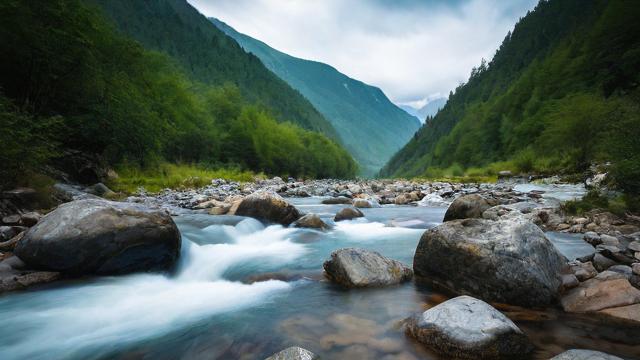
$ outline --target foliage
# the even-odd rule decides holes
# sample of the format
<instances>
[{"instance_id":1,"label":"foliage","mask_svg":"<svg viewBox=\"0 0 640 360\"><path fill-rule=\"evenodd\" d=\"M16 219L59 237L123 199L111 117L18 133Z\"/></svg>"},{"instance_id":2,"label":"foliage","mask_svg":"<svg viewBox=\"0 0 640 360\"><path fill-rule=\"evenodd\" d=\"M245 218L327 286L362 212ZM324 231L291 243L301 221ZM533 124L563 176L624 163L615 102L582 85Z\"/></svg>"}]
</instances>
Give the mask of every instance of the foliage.
<instances>
[{"instance_id":1,"label":"foliage","mask_svg":"<svg viewBox=\"0 0 640 360\"><path fill-rule=\"evenodd\" d=\"M519 21L513 32L508 34L491 62L474 69L467 83L458 87L435 118L421 128L410 142L388 162L380 173L385 176L419 176L432 167L445 168L456 163L466 169L490 166L502 162L506 170L573 173L585 171L592 162L614 162L613 175L620 187L628 192L640 193L640 157L639 85L640 81L640 32L640 6L637 2L620 0L597 0L585 2L578 0L549 0L540 2L535 9Z\"/></svg>"},{"instance_id":2,"label":"foliage","mask_svg":"<svg viewBox=\"0 0 640 360\"><path fill-rule=\"evenodd\" d=\"M143 187L146 191L155 192L168 188L174 189L187 188L196 188L205 186L211 184L211 180L216 179L224 179L232 181L247 182L253 180L257 175L249 171L243 171L238 168L224 168L212 169L201 166L182 164L162 163L142 169L130 164L122 164L117 168L118 178L111 180L107 185L116 192L133 193Z\"/></svg>"},{"instance_id":3,"label":"foliage","mask_svg":"<svg viewBox=\"0 0 640 360\"><path fill-rule=\"evenodd\" d=\"M638 200L632 198L627 195L619 195L611 197L601 193L595 189L587 193L582 199L566 201L561 205L561 209L566 213L572 215L581 215L594 209L603 209L617 215L622 216L628 211L635 212L639 210L637 206L633 204Z\"/></svg>"},{"instance_id":4,"label":"foliage","mask_svg":"<svg viewBox=\"0 0 640 360\"><path fill-rule=\"evenodd\" d=\"M63 149L70 148L101 155L111 164L129 163L145 169L162 161L211 164L220 167L238 166L244 169L279 175L337 177L353 177L356 170L354 161L340 146L319 133L302 129L292 124L278 122L264 110L257 110L245 101L237 86L228 83L217 87L193 81L165 55L145 49L138 43L119 34L100 14L100 10L77 0L28 1L8 0L0 4L0 85L10 100L1 101L3 156L8 158L5 169L13 175L2 179L7 183L14 182L23 170L45 163L57 145ZM296 155L296 161L288 160Z\"/></svg>"}]
</instances>

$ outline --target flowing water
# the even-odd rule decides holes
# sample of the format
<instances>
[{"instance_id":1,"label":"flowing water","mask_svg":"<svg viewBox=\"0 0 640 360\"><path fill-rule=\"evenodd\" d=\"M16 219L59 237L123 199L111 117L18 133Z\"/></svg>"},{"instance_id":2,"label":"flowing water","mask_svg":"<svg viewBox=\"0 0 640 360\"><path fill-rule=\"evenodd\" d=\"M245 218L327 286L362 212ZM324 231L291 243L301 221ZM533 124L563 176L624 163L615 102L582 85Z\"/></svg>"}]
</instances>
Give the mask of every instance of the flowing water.
<instances>
[{"instance_id":1,"label":"flowing water","mask_svg":"<svg viewBox=\"0 0 640 360\"><path fill-rule=\"evenodd\" d=\"M424 229L440 224L445 207L386 206L381 208L363 209L367 218L339 223L329 232L268 226L249 218L185 213L175 218L183 237L183 248L179 266L173 275L147 274L77 280L0 296L0 359L212 359L262 359L286 346L297 345L307 348L327 359L441 359L404 335L400 329L402 319L445 300L445 296L413 282L387 288L344 290L325 281L320 267L334 248L359 247L373 249L389 257L411 264L415 248ZM604 322L592 317L568 315L556 310L537 311L501 306L502 310L528 334L536 345L535 358L544 359L570 348L593 348L631 358L640 357L640 329ZM549 235L567 257L574 258L588 250L580 238L558 234ZM328 221L341 206L320 205L320 198L291 199L303 212L316 212Z\"/></svg>"}]
</instances>

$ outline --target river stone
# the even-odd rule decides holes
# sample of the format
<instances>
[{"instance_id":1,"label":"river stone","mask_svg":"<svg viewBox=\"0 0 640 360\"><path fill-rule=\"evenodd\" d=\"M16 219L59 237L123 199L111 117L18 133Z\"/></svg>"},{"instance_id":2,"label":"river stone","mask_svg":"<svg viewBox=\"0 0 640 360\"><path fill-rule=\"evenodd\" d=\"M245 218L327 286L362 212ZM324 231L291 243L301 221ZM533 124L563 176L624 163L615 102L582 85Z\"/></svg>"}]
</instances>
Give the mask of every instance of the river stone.
<instances>
[{"instance_id":1,"label":"river stone","mask_svg":"<svg viewBox=\"0 0 640 360\"><path fill-rule=\"evenodd\" d=\"M372 208L373 206L372 202L366 199L359 199L359 198L353 200L353 206L357 207L358 208Z\"/></svg>"},{"instance_id":2,"label":"river stone","mask_svg":"<svg viewBox=\"0 0 640 360\"><path fill-rule=\"evenodd\" d=\"M597 351L589 350L577 349L573 349L562 353L550 359L551 360L624 360L620 358L612 355Z\"/></svg>"},{"instance_id":3,"label":"river stone","mask_svg":"<svg viewBox=\"0 0 640 360\"><path fill-rule=\"evenodd\" d=\"M593 278L581 283L578 287L573 288L565 293L561 300L562 307L567 312L591 312L611 308L630 305L640 303L640 291L632 286L623 274L610 271L604 271Z\"/></svg>"},{"instance_id":4,"label":"river stone","mask_svg":"<svg viewBox=\"0 0 640 360\"><path fill-rule=\"evenodd\" d=\"M243 199L235 212L235 215L252 217L264 221L288 225L300 218L300 213L296 208L274 192L263 191L259 191L248 196Z\"/></svg>"},{"instance_id":5,"label":"river stone","mask_svg":"<svg viewBox=\"0 0 640 360\"><path fill-rule=\"evenodd\" d=\"M364 217L364 215L359 209L352 207L347 207L342 209L337 212L334 218L334 221L351 220L355 218L362 217Z\"/></svg>"},{"instance_id":6,"label":"river stone","mask_svg":"<svg viewBox=\"0 0 640 360\"><path fill-rule=\"evenodd\" d=\"M16 256L12 256L1 261L0 262L0 293L11 291L20 290L25 288L58 280L61 276L60 272L41 271L37 271L26 269L26 264Z\"/></svg>"},{"instance_id":7,"label":"river stone","mask_svg":"<svg viewBox=\"0 0 640 360\"><path fill-rule=\"evenodd\" d=\"M330 228L328 224L327 224L316 214L311 213L305 215L296 221L294 224L295 227L305 228L309 228L325 230Z\"/></svg>"},{"instance_id":8,"label":"river stone","mask_svg":"<svg viewBox=\"0 0 640 360\"><path fill-rule=\"evenodd\" d=\"M597 252L594 256L593 260L593 264L596 269L601 272L607 270L608 268L617 264L616 262L604 256Z\"/></svg>"},{"instance_id":9,"label":"river stone","mask_svg":"<svg viewBox=\"0 0 640 360\"><path fill-rule=\"evenodd\" d=\"M323 265L325 272L329 279L346 287L372 287L392 285L397 284L411 279L413 273L411 269L405 265L397 261L385 257L374 251L352 248L344 248L332 252L330 260L326 261Z\"/></svg>"},{"instance_id":10,"label":"river stone","mask_svg":"<svg viewBox=\"0 0 640 360\"><path fill-rule=\"evenodd\" d=\"M474 295L486 300L525 306L543 306L553 303L557 298L561 282L561 273L566 264L564 258L536 225L521 218L496 221L481 219L470 219L450 221L427 231L422 235L414 256L413 269L418 278L457 293Z\"/></svg>"},{"instance_id":11,"label":"river stone","mask_svg":"<svg viewBox=\"0 0 640 360\"><path fill-rule=\"evenodd\" d=\"M592 263L589 261L587 262L576 262L570 265L571 269L579 281L585 281L594 277L598 274L597 270L594 268Z\"/></svg>"},{"instance_id":12,"label":"river stone","mask_svg":"<svg viewBox=\"0 0 640 360\"><path fill-rule=\"evenodd\" d=\"M337 196L339 197L334 197L322 200L322 204L330 205L343 204L352 204L352 199L349 198L344 196Z\"/></svg>"},{"instance_id":13,"label":"river stone","mask_svg":"<svg viewBox=\"0 0 640 360\"><path fill-rule=\"evenodd\" d=\"M444 222L458 219L477 218L481 218L484 211L495 205L479 195L475 194L467 195L459 197L453 201L447 210L444 217Z\"/></svg>"},{"instance_id":14,"label":"river stone","mask_svg":"<svg viewBox=\"0 0 640 360\"><path fill-rule=\"evenodd\" d=\"M293 346L295 347L290 347L275 354L265 359L266 360L316 360L320 358L315 354L303 348Z\"/></svg>"},{"instance_id":15,"label":"river stone","mask_svg":"<svg viewBox=\"0 0 640 360\"><path fill-rule=\"evenodd\" d=\"M421 342L450 357L471 359L486 358L499 358L523 356L530 352L533 348L526 335L507 317L485 302L468 296L460 296L438 305L409 319L407 323L407 333Z\"/></svg>"},{"instance_id":16,"label":"river stone","mask_svg":"<svg viewBox=\"0 0 640 360\"><path fill-rule=\"evenodd\" d=\"M15 254L32 268L76 274L119 274L140 271L166 270L173 266L179 256L181 244L181 236L170 215L163 211L150 209L137 204L115 202L103 200L88 199L79 200L64 204L42 218L40 222L29 230L15 248Z\"/></svg>"}]
</instances>

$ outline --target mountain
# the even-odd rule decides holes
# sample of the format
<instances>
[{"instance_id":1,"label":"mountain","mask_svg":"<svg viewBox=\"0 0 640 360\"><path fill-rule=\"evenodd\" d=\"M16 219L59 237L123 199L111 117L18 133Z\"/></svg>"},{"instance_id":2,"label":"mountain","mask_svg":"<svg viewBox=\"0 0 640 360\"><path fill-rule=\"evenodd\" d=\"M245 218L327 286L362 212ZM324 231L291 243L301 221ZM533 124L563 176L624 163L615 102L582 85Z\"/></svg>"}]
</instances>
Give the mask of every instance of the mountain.
<instances>
[{"instance_id":1,"label":"mountain","mask_svg":"<svg viewBox=\"0 0 640 360\"><path fill-rule=\"evenodd\" d=\"M460 86L450 95L447 103L434 119L420 129L412 140L391 159L381 171L382 176L433 176L448 168L477 173L484 171L490 173L503 169L522 171L579 173L594 163L613 161L616 181L622 188L640 190L640 121L639 117L640 51L640 2L620 0L543 0L515 25L513 32L507 35L490 63L483 62L473 70L467 83Z\"/></svg>"},{"instance_id":2,"label":"mountain","mask_svg":"<svg viewBox=\"0 0 640 360\"><path fill-rule=\"evenodd\" d=\"M417 109L409 105L403 105L399 107L404 110L410 114L418 118L423 123L427 117L431 117L435 116L438 111L446 104L447 100L446 98L438 98L428 102L422 107Z\"/></svg>"},{"instance_id":3,"label":"mountain","mask_svg":"<svg viewBox=\"0 0 640 360\"><path fill-rule=\"evenodd\" d=\"M307 129L321 132L340 142L333 127L304 97L263 66L259 59L243 51L234 40L227 36L211 23L185 0L165 0L143 1L117 0L88 0L97 3L122 32L143 44L147 48L162 52L174 59L193 80L210 85L234 84L240 88L243 97L270 110L278 120L291 122Z\"/></svg>"},{"instance_id":4,"label":"mountain","mask_svg":"<svg viewBox=\"0 0 640 360\"><path fill-rule=\"evenodd\" d=\"M212 29L210 40L219 44L216 58L203 59L191 68L155 47L146 47L118 29L94 2L79 0L50 0L42 2L15 0L0 1L0 96L0 189L21 185L30 186L32 179L44 183L38 174L61 174L51 168L65 171L71 179L91 184L101 180L107 168L116 168L135 184L145 183L148 178L167 179L174 164L197 167L199 175L210 169L226 175L246 170L281 176L333 178L355 177L357 167L355 161L343 147L320 132L307 130L282 118L276 119L273 114L305 109L316 117L299 118L298 124L313 128L323 122L330 131L331 125L298 93L264 67L258 59L244 52L236 43L204 19L203 27ZM155 0L134 2L145 9L164 4L164 12L154 13L153 23L166 23L169 30L176 31L163 42L164 47L195 52L178 57L184 61L213 53L170 41L192 40L184 30L189 28L170 4L187 4ZM133 26L146 13L135 7L124 12L122 21ZM280 112L273 110L255 96L283 101ZM195 71L220 76L216 81L205 77L199 82ZM206 37L197 27L192 28L196 41ZM240 91L256 81L256 87L263 92ZM193 11L191 7L179 6L184 10ZM108 3L114 6L119 3L114 0ZM197 67L208 62L210 67Z\"/></svg>"},{"instance_id":5,"label":"mountain","mask_svg":"<svg viewBox=\"0 0 640 360\"><path fill-rule=\"evenodd\" d=\"M374 175L386 161L411 138L419 126L419 121L392 103L380 89L346 76L327 64L297 58L274 49L260 41L240 33L217 19L210 20L227 34L236 40L246 51L255 55L273 72L306 97L332 124L338 132L345 145L359 163L365 175Z\"/></svg>"}]
</instances>

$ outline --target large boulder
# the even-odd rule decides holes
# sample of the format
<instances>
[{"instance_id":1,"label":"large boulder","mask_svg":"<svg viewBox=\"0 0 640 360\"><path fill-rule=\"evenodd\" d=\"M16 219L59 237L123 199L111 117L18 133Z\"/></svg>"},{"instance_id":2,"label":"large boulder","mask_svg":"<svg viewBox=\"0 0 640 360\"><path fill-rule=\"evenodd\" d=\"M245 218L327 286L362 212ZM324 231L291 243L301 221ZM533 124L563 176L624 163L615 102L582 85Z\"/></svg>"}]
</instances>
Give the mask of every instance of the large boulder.
<instances>
[{"instance_id":1,"label":"large boulder","mask_svg":"<svg viewBox=\"0 0 640 360\"><path fill-rule=\"evenodd\" d=\"M443 222L459 219L476 218L482 218L483 212L496 204L492 201L490 201L477 194L472 194L459 197L453 201L446 211Z\"/></svg>"},{"instance_id":2,"label":"large boulder","mask_svg":"<svg viewBox=\"0 0 640 360\"><path fill-rule=\"evenodd\" d=\"M479 359L484 358L521 358L530 352L533 348L526 335L507 317L485 302L468 296L461 296L447 301L409 319L406 326L407 333L422 343L451 358Z\"/></svg>"},{"instance_id":3,"label":"large boulder","mask_svg":"<svg viewBox=\"0 0 640 360\"><path fill-rule=\"evenodd\" d=\"M590 350L576 349L571 349L553 357L549 360L624 360L618 357L608 354L602 352Z\"/></svg>"},{"instance_id":4,"label":"large boulder","mask_svg":"<svg viewBox=\"0 0 640 360\"><path fill-rule=\"evenodd\" d=\"M374 251L352 248L345 248L334 251L331 255L331 259L325 262L323 265L327 277L333 281L345 287L374 287L398 284L411 279L413 273L411 269L405 265L397 261L385 257Z\"/></svg>"},{"instance_id":5,"label":"large boulder","mask_svg":"<svg viewBox=\"0 0 640 360\"><path fill-rule=\"evenodd\" d=\"M300 347L293 346L283 350L269 357L264 360L316 360L320 358L310 351Z\"/></svg>"},{"instance_id":6,"label":"large boulder","mask_svg":"<svg viewBox=\"0 0 640 360\"><path fill-rule=\"evenodd\" d=\"M252 194L244 198L240 203L235 211L235 215L252 217L264 221L288 225L300 218L300 213L296 208L274 192L260 191Z\"/></svg>"},{"instance_id":7,"label":"large boulder","mask_svg":"<svg viewBox=\"0 0 640 360\"><path fill-rule=\"evenodd\" d=\"M42 218L40 222L30 229L16 245L15 254L27 264L30 268L76 274L118 274L139 271L149 271L166 270L174 265L179 256L181 244L181 236L174 222L169 214L160 210L153 210L137 204L114 202L104 200L86 199L64 204Z\"/></svg>"},{"instance_id":8,"label":"large boulder","mask_svg":"<svg viewBox=\"0 0 640 360\"><path fill-rule=\"evenodd\" d=\"M503 220L471 219L449 221L425 232L418 245L414 258L413 267L416 277L453 292L473 295L488 301L502 302L525 306L543 306L553 303L557 298L561 283L561 274L567 264L564 258L536 225L522 218L511 218Z\"/></svg>"},{"instance_id":9,"label":"large boulder","mask_svg":"<svg viewBox=\"0 0 640 360\"><path fill-rule=\"evenodd\" d=\"M364 217L364 215L359 209L352 207L345 207L337 212L334 218L334 222L335 221L351 220L359 217Z\"/></svg>"}]
</instances>

